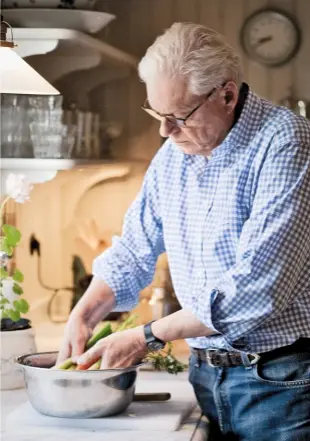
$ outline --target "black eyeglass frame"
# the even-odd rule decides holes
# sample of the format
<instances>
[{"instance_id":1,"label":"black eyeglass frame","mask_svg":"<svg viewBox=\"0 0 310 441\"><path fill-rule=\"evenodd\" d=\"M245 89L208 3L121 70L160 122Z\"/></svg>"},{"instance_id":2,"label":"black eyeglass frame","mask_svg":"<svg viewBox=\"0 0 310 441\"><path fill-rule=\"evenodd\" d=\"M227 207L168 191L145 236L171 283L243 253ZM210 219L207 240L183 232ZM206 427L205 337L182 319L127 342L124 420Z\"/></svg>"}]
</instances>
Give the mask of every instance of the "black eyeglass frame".
<instances>
[{"instance_id":1,"label":"black eyeglass frame","mask_svg":"<svg viewBox=\"0 0 310 441\"><path fill-rule=\"evenodd\" d=\"M219 87L215 87L207 94L202 102L189 112L189 113L186 117L182 118L176 118L174 115L170 114L165 115L161 114L153 109L149 106L147 106L148 102L147 98L144 104L142 107L143 110L147 112L147 113L160 121L167 119L170 123L175 125L179 127L186 127L186 121L211 97L216 90L224 87L228 83L226 82Z\"/></svg>"}]
</instances>

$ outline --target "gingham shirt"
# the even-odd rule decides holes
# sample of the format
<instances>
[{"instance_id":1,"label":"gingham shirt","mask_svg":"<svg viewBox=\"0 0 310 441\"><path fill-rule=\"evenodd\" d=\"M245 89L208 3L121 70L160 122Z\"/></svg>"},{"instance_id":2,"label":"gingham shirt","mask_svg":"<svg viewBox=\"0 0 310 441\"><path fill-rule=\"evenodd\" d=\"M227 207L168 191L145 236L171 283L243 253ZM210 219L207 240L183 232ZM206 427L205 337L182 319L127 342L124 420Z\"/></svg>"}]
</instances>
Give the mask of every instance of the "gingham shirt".
<instances>
[{"instance_id":1,"label":"gingham shirt","mask_svg":"<svg viewBox=\"0 0 310 441\"><path fill-rule=\"evenodd\" d=\"M129 310L137 304L139 292L152 281L157 258L160 253L167 252L174 289L182 307L191 310L200 321L218 334L212 336L188 339L189 345L198 348L233 348L247 352L262 352L292 343L300 337L310 337L310 122L285 108L275 106L257 96L249 90L240 118L220 146L214 149L210 159L197 155L185 155L169 138L154 158L146 174L142 188L126 215L122 236L114 238L112 247L94 260L93 273L104 280L116 294L116 310Z\"/></svg>"}]
</instances>

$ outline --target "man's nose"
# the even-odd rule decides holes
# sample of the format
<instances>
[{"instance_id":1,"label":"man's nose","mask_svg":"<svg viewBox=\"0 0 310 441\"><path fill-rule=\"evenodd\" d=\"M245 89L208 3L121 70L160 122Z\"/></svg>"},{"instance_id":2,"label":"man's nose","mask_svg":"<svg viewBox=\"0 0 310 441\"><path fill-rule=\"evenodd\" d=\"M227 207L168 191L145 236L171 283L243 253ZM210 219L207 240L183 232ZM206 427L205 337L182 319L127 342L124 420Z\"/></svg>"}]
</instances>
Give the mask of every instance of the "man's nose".
<instances>
[{"instance_id":1,"label":"man's nose","mask_svg":"<svg viewBox=\"0 0 310 441\"><path fill-rule=\"evenodd\" d=\"M167 118L163 118L163 119L160 124L160 127L159 132L161 137L165 138L169 136L170 134L179 130L177 126L174 124L168 121Z\"/></svg>"}]
</instances>

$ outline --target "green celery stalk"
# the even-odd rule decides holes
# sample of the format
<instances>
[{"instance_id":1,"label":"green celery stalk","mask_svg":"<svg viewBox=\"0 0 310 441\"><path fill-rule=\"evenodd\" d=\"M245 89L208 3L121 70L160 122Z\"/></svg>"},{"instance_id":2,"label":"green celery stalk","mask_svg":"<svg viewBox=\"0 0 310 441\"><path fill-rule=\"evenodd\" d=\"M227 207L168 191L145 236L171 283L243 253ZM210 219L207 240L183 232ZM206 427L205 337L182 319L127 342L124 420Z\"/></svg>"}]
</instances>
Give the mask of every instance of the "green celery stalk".
<instances>
[{"instance_id":1,"label":"green celery stalk","mask_svg":"<svg viewBox=\"0 0 310 441\"><path fill-rule=\"evenodd\" d=\"M110 323L109 322L106 326L101 329L98 333L93 335L88 341L86 345L86 350L90 349L93 346L100 340L103 338L107 337L109 335L113 333L112 328Z\"/></svg>"},{"instance_id":2,"label":"green celery stalk","mask_svg":"<svg viewBox=\"0 0 310 441\"><path fill-rule=\"evenodd\" d=\"M60 364L58 365L53 366L53 369L59 369L66 370L71 368L74 364L71 358L69 358L67 359Z\"/></svg>"},{"instance_id":3,"label":"green celery stalk","mask_svg":"<svg viewBox=\"0 0 310 441\"><path fill-rule=\"evenodd\" d=\"M134 314L133 315L129 315L129 317L122 322L115 330L115 332L119 332L136 326L136 321L138 316Z\"/></svg>"},{"instance_id":4,"label":"green celery stalk","mask_svg":"<svg viewBox=\"0 0 310 441\"><path fill-rule=\"evenodd\" d=\"M69 371L70 370L76 370L77 366L76 364L72 364L68 369L65 369Z\"/></svg>"}]
</instances>

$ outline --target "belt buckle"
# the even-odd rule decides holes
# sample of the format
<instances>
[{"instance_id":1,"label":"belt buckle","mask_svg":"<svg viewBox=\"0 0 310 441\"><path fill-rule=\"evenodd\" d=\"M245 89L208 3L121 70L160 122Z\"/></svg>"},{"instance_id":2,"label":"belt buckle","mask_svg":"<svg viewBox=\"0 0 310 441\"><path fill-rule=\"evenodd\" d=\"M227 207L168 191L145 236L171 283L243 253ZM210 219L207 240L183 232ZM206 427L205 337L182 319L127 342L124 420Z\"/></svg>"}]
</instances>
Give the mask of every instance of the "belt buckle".
<instances>
[{"instance_id":1,"label":"belt buckle","mask_svg":"<svg viewBox=\"0 0 310 441\"><path fill-rule=\"evenodd\" d=\"M212 361L211 356L211 352L216 352L214 353L220 352L216 349L209 349L207 350L206 351L206 360L209 366L214 367L212 368L216 368L220 366L219 365L215 365Z\"/></svg>"},{"instance_id":2,"label":"belt buckle","mask_svg":"<svg viewBox=\"0 0 310 441\"><path fill-rule=\"evenodd\" d=\"M261 357L260 356L260 355L256 353L252 353L247 355L251 355L253 358L254 356L253 360L250 361L250 364L253 365L257 364L257 363Z\"/></svg>"}]
</instances>

